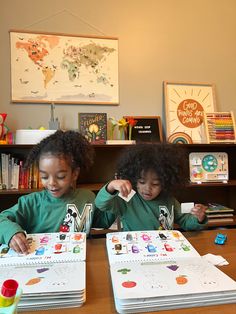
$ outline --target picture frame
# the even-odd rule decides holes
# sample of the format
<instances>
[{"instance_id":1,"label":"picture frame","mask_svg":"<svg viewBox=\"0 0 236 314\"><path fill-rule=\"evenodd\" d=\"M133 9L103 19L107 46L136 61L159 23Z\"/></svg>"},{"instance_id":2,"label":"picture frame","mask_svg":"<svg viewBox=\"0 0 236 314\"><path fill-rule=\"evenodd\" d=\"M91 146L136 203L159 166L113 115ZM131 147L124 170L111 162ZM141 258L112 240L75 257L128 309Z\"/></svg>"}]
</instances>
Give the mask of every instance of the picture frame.
<instances>
[{"instance_id":1,"label":"picture frame","mask_svg":"<svg viewBox=\"0 0 236 314\"><path fill-rule=\"evenodd\" d=\"M115 105L119 105L118 66L118 38L113 37L91 36L56 33L34 32L11 30L10 35L11 63L11 100L15 103L51 103L74 104Z\"/></svg>"},{"instance_id":2,"label":"picture frame","mask_svg":"<svg viewBox=\"0 0 236 314\"><path fill-rule=\"evenodd\" d=\"M78 113L78 120L79 132L87 139L89 143L94 144L105 144L107 139L107 113Z\"/></svg>"},{"instance_id":3,"label":"picture frame","mask_svg":"<svg viewBox=\"0 0 236 314\"><path fill-rule=\"evenodd\" d=\"M164 95L166 134L166 138L168 142L199 143L206 143L207 141L206 132L204 124L204 112L213 112L216 110L215 89L214 84L206 83L194 83L172 82L164 81Z\"/></svg>"},{"instance_id":4,"label":"picture frame","mask_svg":"<svg viewBox=\"0 0 236 314\"><path fill-rule=\"evenodd\" d=\"M210 143L236 143L236 128L235 124L234 113L231 111L227 112L211 112L213 113L206 112L204 115L205 119L205 123L207 138L207 142Z\"/></svg>"},{"instance_id":5,"label":"picture frame","mask_svg":"<svg viewBox=\"0 0 236 314\"><path fill-rule=\"evenodd\" d=\"M127 136L130 140L134 140L137 142L162 142L163 140L163 136L161 118L160 116L126 116L122 117L128 122L127 132ZM137 122L133 126L129 123L130 119Z\"/></svg>"}]
</instances>

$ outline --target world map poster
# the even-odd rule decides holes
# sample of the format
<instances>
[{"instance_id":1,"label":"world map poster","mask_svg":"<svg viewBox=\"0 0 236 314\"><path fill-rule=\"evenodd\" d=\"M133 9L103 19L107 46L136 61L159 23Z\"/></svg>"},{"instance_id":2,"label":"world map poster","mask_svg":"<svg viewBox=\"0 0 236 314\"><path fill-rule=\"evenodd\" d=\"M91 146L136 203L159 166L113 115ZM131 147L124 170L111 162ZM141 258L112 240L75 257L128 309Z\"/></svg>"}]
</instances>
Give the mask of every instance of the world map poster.
<instances>
[{"instance_id":1,"label":"world map poster","mask_svg":"<svg viewBox=\"0 0 236 314\"><path fill-rule=\"evenodd\" d=\"M12 102L33 103L72 103L95 104L119 104L118 83L118 39L106 37L87 37L83 36L41 33L36 33L10 31L11 59L11 86Z\"/></svg>"}]
</instances>

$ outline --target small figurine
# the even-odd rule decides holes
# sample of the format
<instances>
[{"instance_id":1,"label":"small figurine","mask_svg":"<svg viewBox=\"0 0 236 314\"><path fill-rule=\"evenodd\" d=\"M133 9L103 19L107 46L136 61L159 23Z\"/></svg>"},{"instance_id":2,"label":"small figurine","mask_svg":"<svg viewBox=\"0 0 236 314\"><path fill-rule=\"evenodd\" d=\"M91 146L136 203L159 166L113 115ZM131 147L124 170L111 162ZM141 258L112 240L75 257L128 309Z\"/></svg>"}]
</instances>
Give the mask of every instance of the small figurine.
<instances>
[{"instance_id":1,"label":"small figurine","mask_svg":"<svg viewBox=\"0 0 236 314\"><path fill-rule=\"evenodd\" d=\"M52 130L59 130L60 128L60 123L58 119L59 118L54 119L54 114L55 106L52 102L51 107L51 117L49 123L49 129Z\"/></svg>"}]
</instances>

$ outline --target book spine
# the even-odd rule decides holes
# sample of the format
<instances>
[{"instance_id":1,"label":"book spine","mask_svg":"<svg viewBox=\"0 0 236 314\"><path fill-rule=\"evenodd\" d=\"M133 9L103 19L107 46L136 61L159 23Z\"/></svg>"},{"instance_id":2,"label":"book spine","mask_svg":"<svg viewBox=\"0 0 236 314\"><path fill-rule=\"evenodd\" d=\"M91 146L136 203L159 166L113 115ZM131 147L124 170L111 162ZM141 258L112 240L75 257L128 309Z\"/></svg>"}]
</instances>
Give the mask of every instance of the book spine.
<instances>
[{"instance_id":1,"label":"book spine","mask_svg":"<svg viewBox=\"0 0 236 314\"><path fill-rule=\"evenodd\" d=\"M8 179L8 172L7 155L3 153L1 154L2 170L2 187L3 189L7 189Z\"/></svg>"}]
</instances>

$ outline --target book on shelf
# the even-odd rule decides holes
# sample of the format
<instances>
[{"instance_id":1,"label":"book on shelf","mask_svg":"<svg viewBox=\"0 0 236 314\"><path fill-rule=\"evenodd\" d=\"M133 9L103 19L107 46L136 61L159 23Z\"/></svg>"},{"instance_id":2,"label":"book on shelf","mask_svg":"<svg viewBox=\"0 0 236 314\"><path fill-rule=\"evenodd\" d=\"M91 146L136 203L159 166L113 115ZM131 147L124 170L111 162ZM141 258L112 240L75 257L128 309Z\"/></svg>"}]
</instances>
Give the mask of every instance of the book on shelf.
<instances>
[{"instance_id":1,"label":"book on shelf","mask_svg":"<svg viewBox=\"0 0 236 314\"><path fill-rule=\"evenodd\" d=\"M0 265L1 269L0 276L0 286L5 279L13 278L18 281L19 285L22 289L23 293L18 306L18 310L38 310L42 308L46 309L51 308L74 307L79 307L84 303L86 298L85 287L85 277L86 245L86 234L82 232L77 232L73 233L51 233L27 234L27 240L30 246L29 255L18 254L4 244L0 245Z\"/></svg>"},{"instance_id":2,"label":"book on shelf","mask_svg":"<svg viewBox=\"0 0 236 314\"><path fill-rule=\"evenodd\" d=\"M28 169L24 169L24 161L16 157L9 154L1 153L0 158L0 190L24 189L42 189L42 184L40 178L39 171L36 163L32 164Z\"/></svg>"},{"instance_id":3,"label":"book on shelf","mask_svg":"<svg viewBox=\"0 0 236 314\"><path fill-rule=\"evenodd\" d=\"M107 139L107 114L105 113L79 113L78 115L78 119L79 129L80 133L85 136L85 137L90 143L95 144L105 144Z\"/></svg>"},{"instance_id":4,"label":"book on shelf","mask_svg":"<svg viewBox=\"0 0 236 314\"><path fill-rule=\"evenodd\" d=\"M209 203L205 206L207 206L206 214L222 213L231 212L233 213L234 211L234 209L228 207L217 203Z\"/></svg>"},{"instance_id":5,"label":"book on shelf","mask_svg":"<svg viewBox=\"0 0 236 314\"><path fill-rule=\"evenodd\" d=\"M231 218L226 217L228 218L214 218L208 219L208 225L212 225L214 226L216 224L222 225L223 223L225 224L234 222L234 218L233 217Z\"/></svg>"},{"instance_id":6,"label":"book on shelf","mask_svg":"<svg viewBox=\"0 0 236 314\"><path fill-rule=\"evenodd\" d=\"M229 303L234 303L236 295L236 282L213 265L203 259L182 233L176 230L167 230L161 231L140 231L109 233L106 236L106 243L113 291L116 309L118 313L133 313L164 310L209 305Z\"/></svg>"},{"instance_id":7,"label":"book on shelf","mask_svg":"<svg viewBox=\"0 0 236 314\"><path fill-rule=\"evenodd\" d=\"M206 215L208 219L208 223L212 223L225 222L233 222L234 220L234 209L228 207L217 203L208 203L207 206Z\"/></svg>"}]
</instances>

